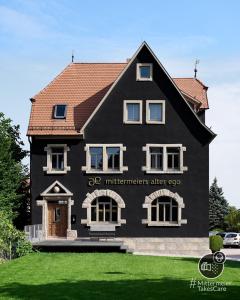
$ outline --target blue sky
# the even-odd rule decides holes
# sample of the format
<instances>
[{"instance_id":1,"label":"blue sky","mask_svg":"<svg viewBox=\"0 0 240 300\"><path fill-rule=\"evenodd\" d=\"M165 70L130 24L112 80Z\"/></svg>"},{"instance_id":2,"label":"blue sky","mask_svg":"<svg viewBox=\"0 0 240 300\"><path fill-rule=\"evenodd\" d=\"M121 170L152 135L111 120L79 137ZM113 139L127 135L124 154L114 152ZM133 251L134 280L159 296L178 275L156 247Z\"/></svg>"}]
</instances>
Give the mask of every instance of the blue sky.
<instances>
[{"instance_id":1,"label":"blue sky","mask_svg":"<svg viewBox=\"0 0 240 300\"><path fill-rule=\"evenodd\" d=\"M0 98L1 110L15 122L21 125L22 137L28 146L25 134L27 126L30 108L29 98L40 90L70 62L72 49L75 53L75 61L124 61L133 54L142 41L146 40L170 74L175 77L188 77L193 75L194 62L196 58L200 59L198 77L209 86L209 95L210 109L207 114L207 124L219 135L210 147L210 182L216 175L224 189L226 198L233 204L240 207L238 184L239 178L240 160L238 156L240 152L240 56L240 20L239 16L240 6L240 1L211 0L192 1L188 0L174 1L155 1L151 0L145 1L114 1L106 0L78 1L52 0L46 1L14 0L0 0Z\"/></svg>"}]
</instances>

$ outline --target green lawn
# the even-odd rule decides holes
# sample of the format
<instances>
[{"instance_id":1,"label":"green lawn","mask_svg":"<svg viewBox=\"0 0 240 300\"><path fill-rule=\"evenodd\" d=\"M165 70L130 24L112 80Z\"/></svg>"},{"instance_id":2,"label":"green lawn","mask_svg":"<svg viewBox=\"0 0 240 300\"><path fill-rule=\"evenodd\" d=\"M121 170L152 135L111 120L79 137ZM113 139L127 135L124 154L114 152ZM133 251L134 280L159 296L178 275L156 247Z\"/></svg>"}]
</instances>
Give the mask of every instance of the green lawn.
<instances>
[{"instance_id":1,"label":"green lawn","mask_svg":"<svg viewBox=\"0 0 240 300\"><path fill-rule=\"evenodd\" d=\"M80 254L74 253L36 253L25 257L6 263L0 265L0 299L28 299L35 300L40 299L45 300L60 299L76 299L107 300L127 299L131 300L140 299L148 300L155 299L238 299L240 292L240 263L227 261L224 272L216 281L231 282L226 292L200 292L196 289L190 289L189 285L192 278L200 280L204 280L198 272L196 259L141 256L134 256L129 254L99 253Z\"/></svg>"}]
</instances>

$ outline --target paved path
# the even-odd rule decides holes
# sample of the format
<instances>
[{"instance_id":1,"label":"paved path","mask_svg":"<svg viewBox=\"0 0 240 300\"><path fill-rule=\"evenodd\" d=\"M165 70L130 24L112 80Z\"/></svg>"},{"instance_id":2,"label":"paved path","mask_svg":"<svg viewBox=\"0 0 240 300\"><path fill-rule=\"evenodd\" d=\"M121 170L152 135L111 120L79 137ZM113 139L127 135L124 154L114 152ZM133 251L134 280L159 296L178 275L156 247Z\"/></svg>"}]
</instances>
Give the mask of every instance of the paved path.
<instances>
[{"instance_id":1,"label":"paved path","mask_svg":"<svg viewBox=\"0 0 240 300\"><path fill-rule=\"evenodd\" d=\"M221 250L226 255L227 259L236 260L236 261L240 261L240 248L225 248Z\"/></svg>"}]
</instances>

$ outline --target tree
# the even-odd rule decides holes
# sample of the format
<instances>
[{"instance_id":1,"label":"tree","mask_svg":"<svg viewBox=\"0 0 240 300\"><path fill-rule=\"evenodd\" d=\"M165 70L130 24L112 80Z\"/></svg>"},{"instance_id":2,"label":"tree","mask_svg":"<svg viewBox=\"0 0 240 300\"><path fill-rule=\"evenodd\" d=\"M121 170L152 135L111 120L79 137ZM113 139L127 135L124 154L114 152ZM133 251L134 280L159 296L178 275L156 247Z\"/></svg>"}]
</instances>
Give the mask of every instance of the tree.
<instances>
[{"instance_id":1,"label":"tree","mask_svg":"<svg viewBox=\"0 0 240 300\"><path fill-rule=\"evenodd\" d=\"M214 180L210 188L209 197L209 224L210 230L214 229L215 228L223 228L224 226L224 219L228 212L228 203L224 197L222 188L218 186L216 177Z\"/></svg>"},{"instance_id":2,"label":"tree","mask_svg":"<svg viewBox=\"0 0 240 300\"><path fill-rule=\"evenodd\" d=\"M240 230L240 210L233 206L232 205L229 209L227 216L226 214L225 220L228 232L229 231L235 231L239 232Z\"/></svg>"},{"instance_id":3,"label":"tree","mask_svg":"<svg viewBox=\"0 0 240 300\"><path fill-rule=\"evenodd\" d=\"M0 113L0 210L6 214L10 219L13 219L17 216L19 207L20 207L22 202L25 201L25 194L21 192L23 184L25 184L28 174L28 170L20 161L27 155L27 151L22 149L23 143L20 138L19 126L12 125L11 120L5 117L3 113Z\"/></svg>"}]
</instances>

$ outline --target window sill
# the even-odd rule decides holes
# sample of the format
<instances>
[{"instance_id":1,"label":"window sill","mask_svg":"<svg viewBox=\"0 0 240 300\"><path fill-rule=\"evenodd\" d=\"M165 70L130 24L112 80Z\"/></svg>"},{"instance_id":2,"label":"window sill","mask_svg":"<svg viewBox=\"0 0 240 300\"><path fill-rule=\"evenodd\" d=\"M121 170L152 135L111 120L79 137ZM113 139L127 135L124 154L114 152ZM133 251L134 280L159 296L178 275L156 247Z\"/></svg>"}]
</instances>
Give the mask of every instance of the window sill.
<instances>
[{"instance_id":1,"label":"window sill","mask_svg":"<svg viewBox=\"0 0 240 300\"><path fill-rule=\"evenodd\" d=\"M140 77L135 80L137 81L153 81L152 77L150 78L140 78Z\"/></svg>"},{"instance_id":2,"label":"window sill","mask_svg":"<svg viewBox=\"0 0 240 300\"><path fill-rule=\"evenodd\" d=\"M123 174L124 171L128 171L128 169L126 168L122 169L124 170L114 171L110 170L112 171L104 171L90 170L86 170L85 173L88 174Z\"/></svg>"},{"instance_id":3,"label":"window sill","mask_svg":"<svg viewBox=\"0 0 240 300\"><path fill-rule=\"evenodd\" d=\"M128 124L132 125L137 124L142 124L142 121L124 121L124 124Z\"/></svg>"},{"instance_id":4,"label":"window sill","mask_svg":"<svg viewBox=\"0 0 240 300\"><path fill-rule=\"evenodd\" d=\"M166 123L163 121L154 121L146 120L146 124L155 125L162 125Z\"/></svg>"},{"instance_id":5,"label":"window sill","mask_svg":"<svg viewBox=\"0 0 240 300\"><path fill-rule=\"evenodd\" d=\"M142 224L145 224L150 227L178 227L182 225L177 222L164 222L150 221L150 222L147 220L142 220Z\"/></svg>"},{"instance_id":6,"label":"window sill","mask_svg":"<svg viewBox=\"0 0 240 300\"><path fill-rule=\"evenodd\" d=\"M146 170L145 168L141 169L146 172L148 174L183 174L184 171L182 170L177 171L171 170L162 171L154 170Z\"/></svg>"}]
</instances>

